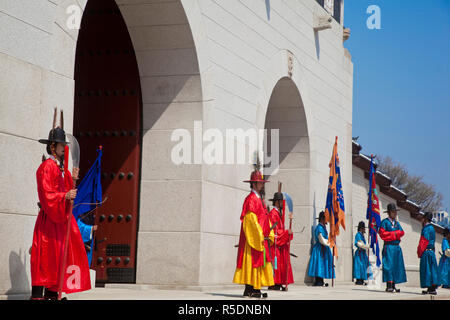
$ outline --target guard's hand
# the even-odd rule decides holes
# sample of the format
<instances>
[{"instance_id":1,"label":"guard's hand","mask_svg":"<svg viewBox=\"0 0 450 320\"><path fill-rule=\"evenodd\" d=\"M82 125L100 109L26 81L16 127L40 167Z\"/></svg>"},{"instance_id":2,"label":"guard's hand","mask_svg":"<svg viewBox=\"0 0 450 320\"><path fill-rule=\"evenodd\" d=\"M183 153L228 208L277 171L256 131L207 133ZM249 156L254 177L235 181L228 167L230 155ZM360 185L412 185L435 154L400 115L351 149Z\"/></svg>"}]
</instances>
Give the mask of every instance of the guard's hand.
<instances>
[{"instance_id":1,"label":"guard's hand","mask_svg":"<svg viewBox=\"0 0 450 320\"><path fill-rule=\"evenodd\" d=\"M93 225L93 231L96 231L98 227L98 225Z\"/></svg>"},{"instance_id":2,"label":"guard's hand","mask_svg":"<svg viewBox=\"0 0 450 320\"><path fill-rule=\"evenodd\" d=\"M65 198L71 200L75 199L77 194L77 189L73 189L68 192L66 194Z\"/></svg>"},{"instance_id":3,"label":"guard's hand","mask_svg":"<svg viewBox=\"0 0 450 320\"><path fill-rule=\"evenodd\" d=\"M79 178L79 168L75 167L74 167L72 171L72 176L73 180L78 180Z\"/></svg>"},{"instance_id":4,"label":"guard's hand","mask_svg":"<svg viewBox=\"0 0 450 320\"><path fill-rule=\"evenodd\" d=\"M289 235L292 235L293 233L293 231L291 230L289 230Z\"/></svg>"}]
</instances>

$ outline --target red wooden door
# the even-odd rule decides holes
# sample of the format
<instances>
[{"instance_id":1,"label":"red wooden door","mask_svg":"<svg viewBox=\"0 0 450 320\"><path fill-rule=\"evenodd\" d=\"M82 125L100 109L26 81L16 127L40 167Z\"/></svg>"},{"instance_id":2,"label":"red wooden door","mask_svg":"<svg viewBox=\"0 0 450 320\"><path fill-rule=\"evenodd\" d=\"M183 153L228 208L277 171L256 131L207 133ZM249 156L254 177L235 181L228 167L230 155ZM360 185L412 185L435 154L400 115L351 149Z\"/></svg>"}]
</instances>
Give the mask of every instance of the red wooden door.
<instances>
[{"instance_id":1,"label":"red wooden door","mask_svg":"<svg viewBox=\"0 0 450 320\"><path fill-rule=\"evenodd\" d=\"M95 239L93 260L91 265L97 272L97 282L118 282L131 283L135 282L136 253L136 241L138 217L141 147L141 119L142 107L138 66L130 37L126 25L114 0L89 0L85 9L78 38L76 56L75 79L74 134L79 141L81 157L80 173L81 179L93 163L97 155L96 151L99 146L103 146L102 169L102 180L103 196L109 199L95 212L95 222L98 226Z\"/></svg>"}]
</instances>

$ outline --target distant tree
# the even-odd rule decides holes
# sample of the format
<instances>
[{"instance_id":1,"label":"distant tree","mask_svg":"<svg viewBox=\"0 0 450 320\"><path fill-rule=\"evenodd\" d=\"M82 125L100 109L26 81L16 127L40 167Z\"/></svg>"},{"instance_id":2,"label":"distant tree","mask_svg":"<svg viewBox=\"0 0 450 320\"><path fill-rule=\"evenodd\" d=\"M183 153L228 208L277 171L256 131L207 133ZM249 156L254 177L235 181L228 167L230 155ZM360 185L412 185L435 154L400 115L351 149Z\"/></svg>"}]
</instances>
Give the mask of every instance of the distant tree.
<instances>
[{"instance_id":1,"label":"distant tree","mask_svg":"<svg viewBox=\"0 0 450 320\"><path fill-rule=\"evenodd\" d=\"M404 165L395 161L388 156L384 157L377 154L378 165L377 169L390 177L394 186L404 191L407 195L409 200L420 206L422 211L427 212L425 211L435 212L440 210L442 206L443 195L436 190L434 186L423 181L423 176L419 176L410 174Z\"/></svg>"}]
</instances>

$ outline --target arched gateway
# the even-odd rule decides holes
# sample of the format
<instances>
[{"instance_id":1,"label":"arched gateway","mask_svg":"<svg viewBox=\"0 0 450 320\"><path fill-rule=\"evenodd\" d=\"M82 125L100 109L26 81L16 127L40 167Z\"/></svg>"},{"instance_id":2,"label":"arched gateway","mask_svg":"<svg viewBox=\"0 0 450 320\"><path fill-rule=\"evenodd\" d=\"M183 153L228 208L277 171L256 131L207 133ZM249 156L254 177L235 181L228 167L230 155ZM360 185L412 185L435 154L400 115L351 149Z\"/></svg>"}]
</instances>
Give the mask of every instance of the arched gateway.
<instances>
[{"instance_id":1,"label":"arched gateway","mask_svg":"<svg viewBox=\"0 0 450 320\"><path fill-rule=\"evenodd\" d=\"M81 146L81 174L86 173L96 156L98 145L103 145L102 172L103 194L109 198L96 214L95 222L98 226L92 268L97 269L97 282L152 283L196 282L198 269L194 266L182 273L174 272L187 261L183 260L184 243L183 232L197 231L199 227L201 192L199 180L201 172L200 167L176 166L170 159L172 144L170 138L172 130L179 128L193 129L194 120L202 120L203 108L199 67L193 36L181 1L162 3L139 3L123 0L90 0L85 7L77 42L75 69L74 135L78 138ZM173 203L173 193L178 193L178 202ZM193 198L190 190L198 190L198 196Z\"/></svg>"}]
</instances>

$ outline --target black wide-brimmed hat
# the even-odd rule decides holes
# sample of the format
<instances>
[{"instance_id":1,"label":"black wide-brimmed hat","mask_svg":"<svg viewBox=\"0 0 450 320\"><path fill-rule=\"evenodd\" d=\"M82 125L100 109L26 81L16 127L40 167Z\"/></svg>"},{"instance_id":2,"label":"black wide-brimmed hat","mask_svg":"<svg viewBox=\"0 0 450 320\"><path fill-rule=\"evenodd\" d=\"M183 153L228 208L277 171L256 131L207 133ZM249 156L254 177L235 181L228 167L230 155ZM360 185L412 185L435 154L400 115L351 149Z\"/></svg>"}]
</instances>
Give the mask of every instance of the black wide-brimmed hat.
<instances>
[{"instance_id":1,"label":"black wide-brimmed hat","mask_svg":"<svg viewBox=\"0 0 450 320\"><path fill-rule=\"evenodd\" d=\"M430 212L425 212L423 216L423 217L425 220L432 221L433 217L433 214Z\"/></svg>"},{"instance_id":2,"label":"black wide-brimmed hat","mask_svg":"<svg viewBox=\"0 0 450 320\"><path fill-rule=\"evenodd\" d=\"M362 228L366 229L364 228L366 228L365 225L364 221L360 221L357 227L358 230Z\"/></svg>"},{"instance_id":3,"label":"black wide-brimmed hat","mask_svg":"<svg viewBox=\"0 0 450 320\"><path fill-rule=\"evenodd\" d=\"M40 139L39 142L45 144L49 144L54 142L57 143L64 143L68 144L68 142L66 140L66 135L64 130L59 127L57 127L55 128L50 130L49 134L48 139Z\"/></svg>"},{"instance_id":4,"label":"black wide-brimmed hat","mask_svg":"<svg viewBox=\"0 0 450 320\"><path fill-rule=\"evenodd\" d=\"M383 212L398 211L398 209L397 209L395 204L393 203L389 203L387 207L387 208L388 209Z\"/></svg>"},{"instance_id":5,"label":"black wide-brimmed hat","mask_svg":"<svg viewBox=\"0 0 450 320\"><path fill-rule=\"evenodd\" d=\"M318 220L319 220L323 218L325 218L325 213L326 212L322 211L319 213L319 217L318 218L314 218Z\"/></svg>"},{"instance_id":6,"label":"black wide-brimmed hat","mask_svg":"<svg viewBox=\"0 0 450 320\"><path fill-rule=\"evenodd\" d=\"M280 192L276 192L274 195L273 199L270 199L268 200L274 202L279 200L283 201L283 194Z\"/></svg>"},{"instance_id":7,"label":"black wide-brimmed hat","mask_svg":"<svg viewBox=\"0 0 450 320\"><path fill-rule=\"evenodd\" d=\"M66 135L64 129L63 112L61 109L60 122L60 126L57 127L56 124L57 112L57 108L55 108L54 113L53 124L52 128L49 133L48 138L49 139L42 139L38 140L39 142L43 144L60 143L64 143L69 144L66 140Z\"/></svg>"}]
</instances>

